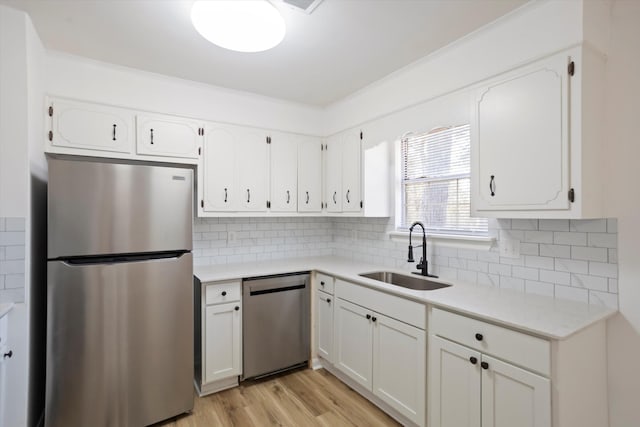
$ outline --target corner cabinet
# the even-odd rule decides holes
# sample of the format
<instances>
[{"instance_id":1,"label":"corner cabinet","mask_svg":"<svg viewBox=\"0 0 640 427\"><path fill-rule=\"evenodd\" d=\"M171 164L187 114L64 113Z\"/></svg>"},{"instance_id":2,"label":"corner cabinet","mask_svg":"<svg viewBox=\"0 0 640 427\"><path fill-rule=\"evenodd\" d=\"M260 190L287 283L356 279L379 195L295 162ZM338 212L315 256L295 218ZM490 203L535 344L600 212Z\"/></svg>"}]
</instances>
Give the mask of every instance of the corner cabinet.
<instances>
[{"instance_id":1,"label":"corner cabinet","mask_svg":"<svg viewBox=\"0 0 640 427\"><path fill-rule=\"evenodd\" d=\"M196 304L195 369L195 383L200 396L215 392L238 385L238 379L242 372L242 326L241 281L200 283L196 280L195 300Z\"/></svg>"},{"instance_id":2,"label":"corner cabinet","mask_svg":"<svg viewBox=\"0 0 640 427\"><path fill-rule=\"evenodd\" d=\"M477 216L521 218L567 218L600 217L603 211L602 201L601 112L603 96L603 79L604 59L584 46L562 52L528 64L480 84L472 92L471 122L472 158L472 214Z\"/></svg>"}]
</instances>

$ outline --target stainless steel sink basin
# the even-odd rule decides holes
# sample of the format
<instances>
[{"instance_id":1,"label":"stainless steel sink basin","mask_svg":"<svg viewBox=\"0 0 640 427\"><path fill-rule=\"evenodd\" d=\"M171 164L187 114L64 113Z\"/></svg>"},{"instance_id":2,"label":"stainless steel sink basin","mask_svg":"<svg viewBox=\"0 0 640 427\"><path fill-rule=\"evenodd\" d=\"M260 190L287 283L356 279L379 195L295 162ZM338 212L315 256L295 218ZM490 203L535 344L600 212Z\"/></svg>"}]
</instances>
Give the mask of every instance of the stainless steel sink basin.
<instances>
[{"instance_id":1,"label":"stainless steel sink basin","mask_svg":"<svg viewBox=\"0 0 640 427\"><path fill-rule=\"evenodd\" d=\"M435 290L451 286L450 284L435 282L421 276L411 276L385 271L374 272L359 274L360 276L406 288L416 290Z\"/></svg>"}]
</instances>

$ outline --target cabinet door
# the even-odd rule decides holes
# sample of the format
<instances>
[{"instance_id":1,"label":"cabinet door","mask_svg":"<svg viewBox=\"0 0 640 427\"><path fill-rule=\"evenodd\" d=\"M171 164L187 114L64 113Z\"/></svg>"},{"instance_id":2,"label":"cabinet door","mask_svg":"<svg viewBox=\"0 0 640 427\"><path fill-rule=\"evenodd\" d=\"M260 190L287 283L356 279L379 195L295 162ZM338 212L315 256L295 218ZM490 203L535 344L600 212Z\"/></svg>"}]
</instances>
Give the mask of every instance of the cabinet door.
<instances>
[{"instance_id":1,"label":"cabinet door","mask_svg":"<svg viewBox=\"0 0 640 427\"><path fill-rule=\"evenodd\" d=\"M204 211L235 211L238 204L237 196L236 148L238 141L238 135L234 126L210 123L205 126L205 138L202 167L202 183L197 184L203 187L201 205Z\"/></svg>"},{"instance_id":2,"label":"cabinet door","mask_svg":"<svg viewBox=\"0 0 640 427\"><path fill-rule=\"evenodd\" d=\"M328 212L342 212L342 154L343 156L342 137L336 136L326 140L324 180L325 182L325 200Z\"/></svg>"},{"instance_id":3,"label":"cabinet door","mask_svg":"<svg viewBox=\"0 0 640 427\"><path fill-rule=\"evenodd\" d=\"M343 153L342 160L342 212L357 212L361 211L361 161L362 153L361 146L360 131L350 131L344 135L342 142L342 149Z\"/></svg>"},{"instance_id":4,"label":"cabinet door","mask_svg":"<svg viewBox=\"0 0 640 427\"><path fill-rule=\"evenodd\" d=\"M299 140L298 145L298 212L321 212L323 200L321 191L322 187L322 146L320 140L315 138L305 138Z\"/></svg>"},{"instance_id":5,"label":"cabinet door","mask_svg":"<svg viewBox=\"0 0 640 427\"><path fill-rule=\"evenodd\" d=\"M239 375L241 374L241 315L240 310L235 308L240 306L239 302L209 306L205 307L205 342L203 359L204 363L204 380L206 383Z\"/></svg>"},{"instance_id":6,"label":"cabinet door","mask_svg":"<svg viewBox=\"0 0 640 427\"><path fill-rule=\"evenodd\" d=\"M476 212L487 210L531 210L568 209L569 171L568 97L569 93L568 58L565 53L531 64L494 80L477 91L473 100L472 123L472 209Z\"/></svg>"},{"instance_id":7,"label":"cabinet door","mask_svg":"<svg viewBox=\"0 0 640 427\"><path fill-rule=\"evenodd\" d=\"M429 423L430 427L481 427L481 376L480 369L481 357L480 353L433 335L429 335L429 351L428 374L429 382L428 405ZM519 425L515 422L511 427Z\"/></svg>"},{"instance_id":8,"label":"cabinet door","mask_svg":"<svg viewBox=\"0 0 640 427\"><path fill-rule=\"evenodd\" d=\"M426 332L417 328L379 314L373 313L373 393L402 414L420 426L426 425L425 415L426 397Z\"/></svg>"},{"instance_id":9,"label":"cabinet door","mask_svg":"<svg viewBox=\"0 0 640 427\"><path fill-rule=\"evenodd\" d=\"M368 390L372 390L372 342L371 311L338 298L334 310L334 346L335 352L334 363L336 367Z\"/></svg>"},{"instance_id":10,"label":"cabinet door","mask_svg":"<svg viewBox=\"0 0 640 427\"><path fill-rule=\"evenodd\" d=\"M167 115L139 115L136 117L137 137L137 153L145 155L187 158L198 158L198 150L202 144L202 125L200 122Z\"/></svg>"},{"instance_id":11,"label":"cabinet door","mask_svg":"<svg viewBox=\"0 0 640 427\"><path fill-rule=\"evenodd\" d=\"M237 127L238 137L236 148L236 156L238 180L238 192L237 196L239 201L239 211L266 211L268 176L268 147L266 137L266 132L255 129Z\"/></svg>"},{"instance_id":12,"label":"cabinet door","mask_svg":"<svg viewBox=\"0 0 640 427\"><path fill-rule=\"evenodd\" d=\"M75 148L123 153L131 153L134 137L134 126L133 113L128 110L94 104L71 101L53 100L51 104L52 120L51 145L59 147Z\"/></svg>"},{"instance_id":13,"label":"cabinet door","mask_svg":"<svg viewBox=\"0 0 640 427\"><path fill-rule=\"evenodd\" d=\"M271 136L270 151L270 201L271 211L276 212L294 212L297 210L298 158L298 142L296 136L279 133L273 133Z\"/></svg>"},{"instance_id":14,"label":"cabinet door","mask_svg":"<svg viewBox=\"0 0 640 427\"><path fill-rule=\"evenodd\" d=\"M515 426L528 427L551 427L551 393L550 380L522 369L487 356L483 355L482 384L482 427L511 427Z\"/></svg>"},{"instance_id":15,"label":"cabinet door","mask_svg":"<svg viewBox=\"0 0 640 427\"><path fill-rule=\"evenodd\" d=\"M316 306L317 310L316 331L318 355L327 361L333 364L333 334L334 330L333 326L333 297L330 295L320 291L316 291Z\"/></svg>"}]
</instances>

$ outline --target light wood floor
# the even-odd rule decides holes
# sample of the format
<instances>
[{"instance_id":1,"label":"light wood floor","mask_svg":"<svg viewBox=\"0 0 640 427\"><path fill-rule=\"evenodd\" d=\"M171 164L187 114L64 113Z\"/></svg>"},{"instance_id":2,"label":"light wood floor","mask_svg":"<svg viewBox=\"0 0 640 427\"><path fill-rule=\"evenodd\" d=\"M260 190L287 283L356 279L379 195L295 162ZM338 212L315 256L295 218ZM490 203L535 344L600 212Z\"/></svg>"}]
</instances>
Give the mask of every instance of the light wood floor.
<instances>
[{"instance_id":1,"label":"light wood floor","mask_svg":"<svg viewBox=\"0 0 640 427\"><path fill-rule=\"evenodd\" d=\"M329 426L398 426L400 425L367 400L362 397L324 369L318 370L305 369L252 382L244 382L238 387L200 398L195 397L193 414L178 417L156 425L156 427L235 426Z\"/></svg>"}]
</instances>

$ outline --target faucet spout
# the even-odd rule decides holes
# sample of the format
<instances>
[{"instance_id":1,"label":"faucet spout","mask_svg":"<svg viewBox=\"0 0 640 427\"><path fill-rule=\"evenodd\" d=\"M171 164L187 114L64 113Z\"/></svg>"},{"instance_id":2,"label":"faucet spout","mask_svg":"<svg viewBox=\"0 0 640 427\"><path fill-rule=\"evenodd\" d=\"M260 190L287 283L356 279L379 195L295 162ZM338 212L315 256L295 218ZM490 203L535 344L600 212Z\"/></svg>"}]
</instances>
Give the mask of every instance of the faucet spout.
<instances>
[{"instance_id":1,"label":"faucet spout","mask_svg":"<svg viewBox=\"0 0 640 427\"><path fill-rule=\"evenodd\" d=\"M413 253L412 238L412 234L413 230L416 226L420 226L422 230L422 244L415 247L422 247L422 256L419 263L416 267L421 272L419 273L414 272L414 274L419 274L423 276L436 278L439 277L428 273L427 251L426 236L426 229L422 222L416 221L410 226L409 231L409 239L408 258L408 262L414 262Z\"/></svg>"}]
</instances>

